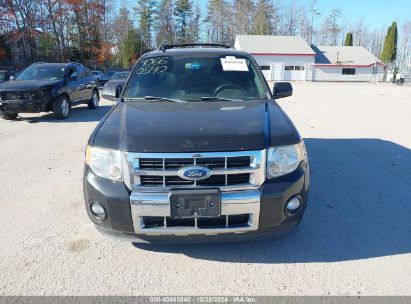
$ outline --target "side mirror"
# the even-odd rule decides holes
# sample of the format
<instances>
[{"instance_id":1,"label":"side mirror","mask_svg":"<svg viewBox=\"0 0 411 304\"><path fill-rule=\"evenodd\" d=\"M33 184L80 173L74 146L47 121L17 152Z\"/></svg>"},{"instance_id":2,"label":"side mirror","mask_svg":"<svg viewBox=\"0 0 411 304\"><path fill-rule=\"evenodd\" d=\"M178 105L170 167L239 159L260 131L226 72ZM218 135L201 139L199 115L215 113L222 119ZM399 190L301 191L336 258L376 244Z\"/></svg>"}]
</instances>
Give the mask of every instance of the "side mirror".
<instances>
[{"instance_id":1,"label":"side mirror","mask_svg":"<svg viewBox=\"0 0 411 304\"><path fill-rule=\"evenodd\" d=\"M123 89L123 85L118 85L116 91L115 98L119 98Z\"/></svg>"},{"instance_id":2,"label":"side mirror","mask_svg":"<svg viewBox=\"0 0 411 304\"><path fill-rule=\"evenodd\" d=\"M274 85L273 94L275 99L277 99L292 96L293 92L293 89L291 83L287 82L276 82Z\"/></svg>"},{"instance_id":3,"label":"side mirror","mask_svg":"<svg viewBox=\"0 0 411 304\"><path fill-rule=\"evenodd\" d=\"M11 81L15 80L15 76L14 75L10 75L9 79L7 80Z\"/></svg>"}]
</instances>

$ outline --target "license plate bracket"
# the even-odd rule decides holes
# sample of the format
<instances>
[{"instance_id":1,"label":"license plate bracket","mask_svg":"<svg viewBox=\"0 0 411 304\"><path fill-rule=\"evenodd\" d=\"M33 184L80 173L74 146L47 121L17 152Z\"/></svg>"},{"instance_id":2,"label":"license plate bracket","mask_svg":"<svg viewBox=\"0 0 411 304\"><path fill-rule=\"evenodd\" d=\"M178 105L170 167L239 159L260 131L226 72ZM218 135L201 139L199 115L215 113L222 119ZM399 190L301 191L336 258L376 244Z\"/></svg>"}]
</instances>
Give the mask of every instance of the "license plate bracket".
<instances>
[{"instance_id":1,"label":"license plate bracket","mask_svg":"<svg viewBox=\"0 0 411 304\"><path fill-rule=\"evenodd\" d=\"M219 189L203 189L201 190L171 190L169 195L170 209L170 214L172 218L208 218L219 217L221 214L221 194Z\"/></svg>"}]
</instances>

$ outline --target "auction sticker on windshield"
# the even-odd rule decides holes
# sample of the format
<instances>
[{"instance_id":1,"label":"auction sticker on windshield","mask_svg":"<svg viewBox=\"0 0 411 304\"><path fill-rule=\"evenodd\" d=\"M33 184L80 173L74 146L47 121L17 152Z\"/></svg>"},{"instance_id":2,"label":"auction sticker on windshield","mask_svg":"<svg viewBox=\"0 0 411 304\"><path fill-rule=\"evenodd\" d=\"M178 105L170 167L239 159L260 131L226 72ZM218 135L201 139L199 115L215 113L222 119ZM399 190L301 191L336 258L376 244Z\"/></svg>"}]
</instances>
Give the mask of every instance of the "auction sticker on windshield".
<instances>
[{"instance_id":1,"label":"auction sticker on windshield","mask_svg":"<svg viewBox=\"0 0 411 304\"><path fill-rule=\"evenodd\" d=\"M158 74L162 73L166 71L168 67L168 57L154 57L156 58L151 58L145 59L140 62L139 66L136 71L137 74Z\"/></svg>"},{"instance_id":2,"label":"auction sticker on windshield","mask_svg":"<svg viewBox=\"0 0 411 304\"><path fill-rule=\"evenodd\" d=\"M224 71L249 71L248 67L244 58L236 58L232 56L228 56L224 58L220 58L222 66Z\"/></svg>"}]
</instances>

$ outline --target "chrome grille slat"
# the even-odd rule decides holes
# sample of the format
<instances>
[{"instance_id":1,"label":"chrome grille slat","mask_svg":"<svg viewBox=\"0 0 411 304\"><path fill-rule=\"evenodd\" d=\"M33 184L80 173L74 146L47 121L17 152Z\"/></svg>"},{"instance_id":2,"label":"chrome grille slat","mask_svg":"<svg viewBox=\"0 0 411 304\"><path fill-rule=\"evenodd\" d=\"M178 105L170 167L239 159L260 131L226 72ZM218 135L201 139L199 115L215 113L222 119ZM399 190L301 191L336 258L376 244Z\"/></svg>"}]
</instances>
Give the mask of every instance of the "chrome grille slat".
<instances>
[{"instance_id":1,"label":"chrome grille slat","mask_svg":"<svg viewBox=\"0 0 411 304\"><path fill-rule=\"evenodd\" d=\"M166 192L173 188L184 187L194 187L199 188L218 187L223 191L230 191L254 189L258 189L264 180L265 156L265 150L260 151L219 152L191 153L135 153L125 152L126 158L129 164L130 172L130 183L129 188L134 191L146 191L150 192L155 191ZM179 177L178 172L183 167L196 165L206 167L211 170L211 176L205 180L197 181L191 181L185 180Z\"/></svg>"}]
</instances>

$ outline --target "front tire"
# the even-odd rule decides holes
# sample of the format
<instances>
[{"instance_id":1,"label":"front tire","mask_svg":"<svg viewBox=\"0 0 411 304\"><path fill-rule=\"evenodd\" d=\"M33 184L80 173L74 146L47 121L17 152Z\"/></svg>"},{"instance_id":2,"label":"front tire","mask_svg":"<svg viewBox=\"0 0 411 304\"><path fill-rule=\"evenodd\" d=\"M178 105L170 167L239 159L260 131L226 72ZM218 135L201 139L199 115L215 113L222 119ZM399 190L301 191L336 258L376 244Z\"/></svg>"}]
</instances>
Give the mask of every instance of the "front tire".
<instances>
[{"instance_id":1,"label":"front tire","mask_svg":"<svg viewBox=\"0 0 411 304\"><path fill-rule=\"evenodd\" d=\"M59 96L53 103L53 111L55 118L60 119L67 119L70 113L70 103L69 99L65 96Z\"/></svg>"},{"instance_id":2,"label":"front tire","mask_svg":"<svg viewBox=\"0 0 411 304\"><path fill-rule=\"evenodd\" d=\"M88 103L88 108L90 109L94 109L98 108L99 104L99 95L97 91L95 90L94 89L92 95L91 99Z\"/></svg>"},{"instance_id":3,"label":"front tire","mask_svg":"<svg viewBox=\"0 0 411 304\"><path fill-rule=\"evenodd\" d=\"M18 113L7 112L2 110L0 110L0 117L4 117L2 118L9 120L14 120L18 117Z\"/></svg>"}]
</instances>

